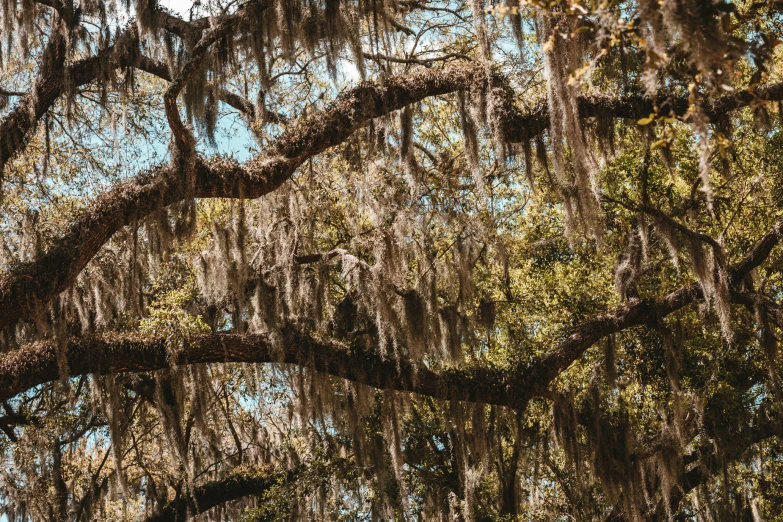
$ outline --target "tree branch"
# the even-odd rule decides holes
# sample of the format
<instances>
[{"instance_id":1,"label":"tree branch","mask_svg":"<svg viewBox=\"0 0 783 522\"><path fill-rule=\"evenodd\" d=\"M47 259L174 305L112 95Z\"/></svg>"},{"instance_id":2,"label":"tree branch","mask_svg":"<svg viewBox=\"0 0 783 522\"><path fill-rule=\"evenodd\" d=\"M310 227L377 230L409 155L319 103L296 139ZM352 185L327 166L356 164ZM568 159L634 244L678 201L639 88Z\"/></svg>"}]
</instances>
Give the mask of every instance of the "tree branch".
<instances>
[{"instance_id":1,"label":"tree branch","mask_svg":"<svg viewBox=\"0 0 783 522\"><path fill-rule=\"evenodd\" d=\"M61 22L58 14L52 23L53 29L48 42L44 50L39 73L30 92L24 95L11 113L7 115L0 126L0 185L4 179L3 172L5 164L22 145L25 141L37 122L63 92L65 87L65 74L66 42L62 32L55 28Z\"/></svg>"},{"instance_id":2,"label":"tree branch","mask_svg":"<svg viewBox=\"0 0 783 522\"><path fill-rule=\"evenodd\" d=\"M139 38L137 26L133 24L118 36L114 45L100 51L94 56L74 62L66 73L64 40L59 31L54 31L43 58L39 73L30 92L20 93L13 91L12 95L22 95L22 99L0 124L0 182L2 182L4 166L25 144L40 119L68 89L88 84L101 78L108 70L125 67L137 67L167 80L171 80L168 68L164 65L139 55ZM198 39L204 30L209 29L210 19L204 18L188 22L163 10L158 10L155 14L156 24L187 41ZM65 9L64 3L54 0L39 2L60 12ZM233 21L241 17L241 13L229 16L227 20Z\"/></svg>"},{"instance_id":3,"label":"tree branch","mask_svg":"<svg viewBox=\"0 0 783 522\"><path fill-rule=\"evenodd\" d=\"M427 98L466 88L487 75L485 69L477 66L461 66L418 72L403 76L389 78L381 84L366 82L340 95L326 110L314 113L290 126L269 149L269 153L260 155L243 165L227 159L204 160L196 157L192 197L257 198L278 188L308 159L344 141L366 122ZM73 224L68 232L60 238L38 259L20 265L0 275L0 330L47 303L68 287L102 246L121 228L185 197L185 188L172 166L164 165L151 170L134 181L120 185L98 197Z\"/></svg>"},{"instance_id":4,"label":"tree branch","mask_svg":"<svg viewBox=\"0 0 783 522\"><path fill-rule=\"evenodd\" d=\"M692 491L709 479L730 463L739 460L754 445L772 437L781 435L779 415L768 416L761 413L756 421L745 427L733 436L730 448L725 452L719 455L714 444L706 443L692 452L683 456L683 463L690 464L690 469L682 471L676 484L672 484L669 496L669 512L665 506L662 499L653 510L644 519L650 522L663 522L669 519L666 512L676 513L682 500ZM606 518L606 522L627 522L631 520L622 510L620 502Z\"/></svg>"},{"instance_id":5,"label":"tree branch","mask_svg":"<svg viewBox=\"0 0 783 522\"><path fill-rule=\"evenodd\" d=\"M190 517L203 513L217 506L230 501L250 496L260 496L274 487L291 484L297 481L307 468L302 465L288 471L256 467L236 470L227 478L210 482L201 486L194 488L192 495L180 497L166 504L159 513L147 517L144 522L184 522Z\"/></svg>"},{"instance_id":6,"label":"tree branch","mask_svg":"<svg viewBox=\"0 0 783 522\"><path fill-rule=\"evenodd\" d=\"M683 116L689 111L688 96L673 98L662 96L656 99L641 95L628 95L619 97L597 94L586 96L580 96L577 102L580 116L584 118L595 117L604 117L637 120L655 112L655 106L659 107L662 113ZM783 82L778 83L750 88L703 103L702 108L706 116L711 120L715 121L728 112L746 107L757 101L783 101ZM545 131L549 126L547 104L544 100L536 109L525 115L518 114L508 122L507 139L513 142L523 142L528 141Z\"/></svg>"},{"instance_id":7,"label":"tree branch","mask_svg":"<svg viewBox=\"0 0 783 522\"><path fill-rule=\"evenodd\" d=\"M449 53L445 55L431 58L403 58L379 54L363 53L363 56L368 59L379 62L385 61L395 63L419 65L426 67L430 67L437 62L446 61L453 59L460 59L470 61L474 61L469 57L460 53Z\"/></svg>"},{"instance_id":8,"label":"tree branch","mask_svg":"<svg viewBox=\"0 0 783 522\"><path fill-rule=\"evenodd\" d=\"M87 374L117 374L160 370L174 365L233 362L293 364L376 388L412 392L444 400L456 400L501 405L522 410L528 393L520 388L512 374L503 370L479 368L436 372L425 367L382 357L376 353L336 342L322 341L292 330L284 330L277 339L265 334L238 335L226 334L198 336L190 341L184 350L172 355L166 345L165 339L145 339L136 335L110 335L70 339L66 347L69 377ZM41 341L0 356L0 401L6 400L35 386L59 379L58 344L52 341Z\"/></svg>"},{"instance_id":9,"label":"tree branch","mask_svg":"<svg viewBox=\"0 0 783 522\"><path fill-rule=\"evenodd\" d=\"M522 387L530 390L537 395L545 393L544 387L548 385L591 346L604 337L638 325L655 323L660 319L685 307L703 297L701 286L695 281L670 293L661 299L651 300L634 300L610 313L599 315L577 327L573 331L558 347L535 363L528 372L526 384ZM773 249L783 238L783 221L779 221L743 258L729 269L729 282L733 287L755 268L764 262Z\"/></svg>"},{"instance_id":10,"label":"tree branch","mask_svg":"<svg viewBox=\"0 0 783 522\"><path fill-rule=\"evenodd\" d=\"M218 95L219 99L239 112L250 121L256 120L255 108L252 102L241 96L224 88L218 88ZM168 67L164 64L141 54L137 59L135 67L142 71L146 72L167 81L171 81L171 76ZM268 113L267 121L274 123L287 123L287 119L283 116L275 113Z\"/></svg>"},{"instance_id":11,"label":"tree branch","mask_svg":"<svg viewBox=\"0 0 783 522\"><path fill-rule=\"evenodd\" d=\"M331 477L350 475L353 464L350 459L332 457L326 461L317 458L307 464L300 464L289 470L277 469L270 466L244 466L234 470L226 478L215 480L195 488L191 495L179 497L168 503L157 513L146 518L144 522L183 522L189 518L204 513L213 508L231 501L251 496L261 497L277 488L284 488L297 484L301 486L296 491L307 491ZM291 495L291 491L279 491L279 495ZM284 513L274 513L279 516Z\"/></svg>"},{"instance_id":12,"label":"tree branch","mask_svg":"<svg viewBox=\"0 0 783 522\"><path fill-rule=\"evenodd\" d=\"M195 145L194 140L190 132L182 123L177 105L177 97L187 83L193 76L205 58L210 47L220 39L226 36L242 18L244 5L239 12L224 18L205 32L190 52L190 56L188 60L183 66L177 76L173 78L164 95L164 107L177 149L181 153L188 153ZM261 1L259 8L266 9L269 5L269 1Z\"/></svg>"},{"instance_id":13,"label":"tree branch","mask_svg":"<svg viewBox=\"0 0 783 522\"><path fill-rule=\"evenodd\" d=\"M192 364L216 362L282 362L307 366L319 371L379 388L413 392L447 400L460 400L507 406L522 411L532 397L548 395L547 386L600 338L634 326L653 323L703 297L699 283L692 282L657 300L636 300L606 314L601 314L576 327L556 348L527 367L508 370L479 368L438 373L423 367L414 367L409 363L383 359L376 354L349 349L340 344L317 341L308 336L289 331L279 344L277 359L270 339L264 335L216 335L199 337L173 361L178 364ZM67 348L70 375L93 373L107 374L156 370L167 367L171 362L167 357L165 344L161 340L143 341L138 337L90 337L70 341ZM25 346L0 358L0 402L32 387L59 378L56 346L52 341ZM729 269L730 282L734 285L764 261L783 234L783 222L779 222L750 251L744 258ZM30 276L19 284L35 285L37 281ZM95 251L101 246L95 241L90 244ZM139 196L129 195L133 202ZM115 213L105 210L110 217ZM45 286L39 292L51 289Z\"/></svg>"},{"instance_id":14,"label":"tree branch","mask_svg":"<svg viewBox=\"0 0 783 522\"><path fill-rule=\"evenodd\" d=\"M1 88L0 89L0 96L8 96L21 97L25 96L30 93L28 93L19 91L8 90Z\"/></svg>"}]
</instances>

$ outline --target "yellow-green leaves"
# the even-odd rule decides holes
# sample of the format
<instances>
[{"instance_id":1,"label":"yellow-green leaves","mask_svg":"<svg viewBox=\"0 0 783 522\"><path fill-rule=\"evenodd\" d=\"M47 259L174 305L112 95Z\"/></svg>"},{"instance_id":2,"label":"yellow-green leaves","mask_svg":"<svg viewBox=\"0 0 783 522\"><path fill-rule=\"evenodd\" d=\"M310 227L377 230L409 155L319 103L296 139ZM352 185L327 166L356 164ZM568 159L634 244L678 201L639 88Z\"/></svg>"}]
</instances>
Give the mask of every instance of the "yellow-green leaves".
<instances>
[{"instance_id":1,"label":"yellow-green leaves","mask_svg":"<svg viewBox=\"0 0 783 522\"><path fill-rule=\"evenodd\" d=\"M210 328L203 320L201 315L193 314L189 309L198 294L195 282L191 279L183 286L161 292L150 306L148 316L140 321L139 330L144 336L165 338L170 351L174 352L183 349L187 340L197 335L211 332Z\"/></svg>"},{"instance_id":2,"label":"yellow-green leaves","mask_svg":"<svg viewBox=\"0 0 783 522\"><path fill-rule=\"evenodd\" d=\"M663 147L668 147L670 144L669 140L664 138L665 139L660 139L651 144L651 145L650 149L653 151Z\"/></svg>"},{"instance_id":3,"label":"yellow-green leaves","mask_svg":"<svg viewBox=\"0 0 783 522\"><path fill-rule=\"evenodd\" d=\"M645 126L650 124L655 121L655 113L651 113L648 117L642 118L637 121L637 125Z\"/></svg>"}]
</instances>

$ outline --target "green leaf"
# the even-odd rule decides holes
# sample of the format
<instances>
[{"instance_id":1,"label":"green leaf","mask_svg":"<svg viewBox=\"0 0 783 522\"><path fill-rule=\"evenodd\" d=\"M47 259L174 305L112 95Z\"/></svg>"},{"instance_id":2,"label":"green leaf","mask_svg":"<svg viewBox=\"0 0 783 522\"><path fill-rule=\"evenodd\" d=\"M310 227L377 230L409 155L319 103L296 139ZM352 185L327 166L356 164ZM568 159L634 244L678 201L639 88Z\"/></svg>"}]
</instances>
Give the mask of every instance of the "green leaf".
<instances>
[{"instance_id":1,"label":"green leaf","mask_svg":"<svg viewBox=\"0 0 783 522\"><path fill-rule=\"evenodd\" d=\"M643 126L647 125L651 123L655 120L655 114L651 113L648 117L637 120L637 124Z\"/></svg>"}]
</instances>

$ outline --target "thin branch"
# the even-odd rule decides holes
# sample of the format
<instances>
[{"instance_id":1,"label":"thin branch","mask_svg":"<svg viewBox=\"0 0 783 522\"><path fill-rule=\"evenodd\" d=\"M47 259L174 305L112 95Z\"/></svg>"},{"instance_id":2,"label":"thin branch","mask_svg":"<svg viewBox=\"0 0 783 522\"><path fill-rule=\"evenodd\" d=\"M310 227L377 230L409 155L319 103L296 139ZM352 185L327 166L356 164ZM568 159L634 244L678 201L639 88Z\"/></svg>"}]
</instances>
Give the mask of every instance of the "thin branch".
<instances>
[{"instance_id":1,"label":"thin branch","mask_svg":"<svg viewBox=\"0 0 783 522\"><path fill-rule=\"evenodd\" d=\"M430 58L402 58L378 54L363 53L363 57L376 61L384 61L396 63L420 65L427 67L432 67L432 65L438 62L451 60L452 59L460 59L468 61L473 61L473 59L461 53L451 53L441 56Z\"/></svg>"},{"instance_id":2,"label":"thin branch","mask_svg":"<svg viewBox=\"0 0 783 522\"><path fill-rule=\"evenodd\" d=\"M170 83L164 95L164 107L177 149L182 154L190 153L195 145L193 135L184 125L180 117L177 105L177 97L187 83L193 76L206 58L209 48L220 39L226 36L242 18L242 11L223 19L205 32L191 51L189 60L185 63L178 74ZM268 1L262 3L261 8L265 8L269 5Z\"/></svg>"},{"instance_id":3,"label":"thin branch","mask_svg":"<svg viewBox=\"0 0 783 522\"><path fill-rule=\"evenodd\" d=\"M21 97L26 96L30 93L18 91L8 90L1 88L0 89L0 95L3 96L8 96Z\"/></svg>"}]
</instances>

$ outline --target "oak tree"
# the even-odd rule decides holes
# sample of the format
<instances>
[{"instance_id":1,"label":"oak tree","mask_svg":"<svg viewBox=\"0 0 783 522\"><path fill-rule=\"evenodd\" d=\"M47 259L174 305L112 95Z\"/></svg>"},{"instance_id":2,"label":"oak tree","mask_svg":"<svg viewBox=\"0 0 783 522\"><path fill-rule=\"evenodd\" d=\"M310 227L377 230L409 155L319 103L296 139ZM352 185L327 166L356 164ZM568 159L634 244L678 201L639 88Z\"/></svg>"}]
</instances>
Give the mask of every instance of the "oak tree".
<instances>
[{"instance_id":1,"label":"oak tree","mask_svg":"<svg viewBox=\"0 0 783 522\"><path fill-rule=\"evenodd\" d=\"M783 2L736 0L508 0L200 0L174 11L156 0L5 0L0 5L0 432L0 506L8 521L361 520L551 520L662 521L783 520L783 401L778 337L783 331L783 178L783 59Z\"/></svg>"}]
</instances>

